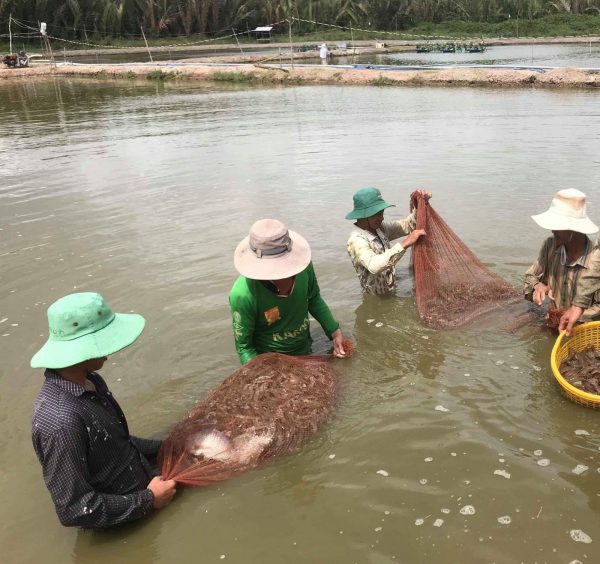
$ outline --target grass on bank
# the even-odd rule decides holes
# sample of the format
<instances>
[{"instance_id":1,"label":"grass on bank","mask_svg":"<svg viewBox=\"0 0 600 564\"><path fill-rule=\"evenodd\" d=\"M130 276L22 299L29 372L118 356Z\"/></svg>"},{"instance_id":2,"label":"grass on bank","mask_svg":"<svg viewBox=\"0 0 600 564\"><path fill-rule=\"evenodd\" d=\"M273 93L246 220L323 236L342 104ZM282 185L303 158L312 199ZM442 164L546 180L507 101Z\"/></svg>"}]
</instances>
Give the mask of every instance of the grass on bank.
<instances>
[{"instance_id":1,"label":"grass on bank","mask_svg":"<svg viewBox=\"0 0 600 564\"><path fill-rule=\"evenodd\" d=\"M238 83L247 83L256 81L258 79L254 73L246 73L238 71L217 71L212 74L212 79L217 82Z\"/></svg>"}]
</instances>

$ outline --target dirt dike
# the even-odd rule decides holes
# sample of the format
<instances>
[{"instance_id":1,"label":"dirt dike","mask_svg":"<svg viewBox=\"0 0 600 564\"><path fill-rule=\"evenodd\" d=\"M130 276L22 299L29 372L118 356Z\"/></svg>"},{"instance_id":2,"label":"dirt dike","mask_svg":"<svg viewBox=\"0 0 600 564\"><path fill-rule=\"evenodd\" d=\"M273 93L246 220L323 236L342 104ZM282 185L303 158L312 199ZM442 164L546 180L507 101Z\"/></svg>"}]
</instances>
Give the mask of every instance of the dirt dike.
<instances>
[{"instance_id":1,"label":"dirt dike","mask_svg":"<svg viewBox=\"0 0 600 564\"><path fill-rule=\"evenodd\" d=\"M332 66L297 66L293 68L251 64L242 64L229 66L207 65L148 64L122 65L78 65L66 64L53 67L48 65L22 69L0 69L0 80L25 79L36 77L86 77L94 79L126 79L189 80L218 83L279 84L286 85L317 84L367 85L378 86L415 86L428 85L451 86L479 86L506 87L533 86L575 88L600 88L600 73L589 72L571 68L560 68L542 72L531 70L471 68L447 68L416 70L351 69Z\"/></svg>"}]
</instances>

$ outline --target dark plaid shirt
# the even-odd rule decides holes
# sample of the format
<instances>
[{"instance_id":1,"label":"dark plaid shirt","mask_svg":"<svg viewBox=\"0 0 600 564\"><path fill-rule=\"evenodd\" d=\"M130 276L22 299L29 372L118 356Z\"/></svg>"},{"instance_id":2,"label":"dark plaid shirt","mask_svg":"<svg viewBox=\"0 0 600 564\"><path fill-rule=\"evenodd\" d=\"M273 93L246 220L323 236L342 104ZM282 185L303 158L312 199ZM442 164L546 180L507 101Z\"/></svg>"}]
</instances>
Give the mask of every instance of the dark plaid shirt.
<instances>
[{"instance_id":1,"label":"dark plaid shirt","mask_svg":"<svg viewBox=\"0 0 600 564\"><path fill-rule=\"evenodd\" d=\"M105 528L137 519L149 513L153 506L153 494L146 487L155 474L147 458L156 456L161 441L141 439L130 436L125 416L101 377L95 373L88 374L88 379L96 386L96 392L91 392L48 369L45 373L45 381L35 403L32 424L33 446L42 466L44 479L53 500L58 517L63 525L90 528Z\"/></svg>"}]
</instances>

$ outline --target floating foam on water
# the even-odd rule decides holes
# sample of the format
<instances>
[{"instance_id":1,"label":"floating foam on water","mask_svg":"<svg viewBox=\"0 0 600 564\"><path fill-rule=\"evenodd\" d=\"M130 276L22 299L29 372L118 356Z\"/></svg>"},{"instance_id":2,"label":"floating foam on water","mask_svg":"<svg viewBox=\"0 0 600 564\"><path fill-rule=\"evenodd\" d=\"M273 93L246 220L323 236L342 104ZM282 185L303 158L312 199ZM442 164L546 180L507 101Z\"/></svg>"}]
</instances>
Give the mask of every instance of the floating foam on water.
<instances>
[{"instance_id":1,"label":"floating foam on water","mask_svg":"<svg viewBox=\"0 0 600 564\"><path fill-rule=\"evenodd\" d=\"M447 508L441 508L440 511L445 514L449 514L451 510Z\"/></svg>"},{"instance_id":2,"label":"floating foam on water","mask_svg":"<svg viewBox=\"0 0 600 564\"><path fill-rule=\"evenodd\" d=\"M450 455L454 457L458 456L457 455L457 453L455 452L451 452Z\"/></svg>"},{"instance_id":3,"label":"floating foam on water","mask_svg":"<svg viewBox=\"0 0 600 564\"><path fill-rule=\"evenodd\" d=\"M571 538L576 542L580 542L588 544L592 542L592 540L590 536L583 531L578 529L576 530L571 530L570 533Z\"/></svg>"},{"instance_id":4,"label":"floating foam on water","mask_svg":"<svg viewBox=\"0 0 600 564\"><path fill-rule=\"evenodd\" d=\"M574 431L575 435L582 436L588 436L591 434L587 431L582 429L579 429Z\"/></svg>"},{"instance_id":5,"label":"floating foam on water","mask_svg":"<svg viewBox=\"0 0 600 564\"><path fill-rule=\"evenodd\" d=\"M543 369L539 366L535 365L532 366L533 370L534 370L538 372L542 370Z\"/></svg>"},{"instance_id":6,"label":"floating foam on water","mask_svg":"<svg viewBox=\"0 0 600 564\"><path fill-rule=\"evenodd\" d=\"M443 519L439 518L434 521L433 526L437 527L441 527L443 525L444 521Z\"/></svg>"},{"instance_id":7,"label":"floating foam on water","mask_svg":"<svg viewBox=\"0 0 600 564\"><path fill-rule=\"evenodd\" d=\"M376 532L380 532L382 529L382 527L377 527L373 530Z\"/></svg>"},{"instance_id":8,"label":"floating foam on water","mask_svg":"<svg viewBox=\"0 0 600 564\"><path fill-rule=\"evenodd\" d=\"M376 473L385 477L389 476L389 473L387 471L380 469L382 470L378 470Z\"/></svg>"},{"instance_id":9,"label":"floating foam on water","mask_svg":"<svg viewBox=\"0 0 600 564\"><path fill-rule=\"evenodd\" d=\"M572 473L578 475L582 474L583 473L589 469L589 467L585 465L579 464L574 468L572 469Z\"/></svg>"},{"instance_id":10,"label":"floating foam on water","mask_svg":"<svg viewBox=\"0 0 600 564\"><path fill-rule=\"evenodd\" d=\"M426 485L428 481L427 479L423 478L419 480L419 483L422 485Z\"/></svg>"},{"instance_id":11,"label":"floating foam on water","mask_svg":"<svg viewBox=\"0 0 600 564\"><path fill-rule=\"evenodd\" d=\"M383 323L381 322L377 322L375 325L375 327L379 327L378 328L383 326Z\"/></svg>"},{"instance_id":12,"label":"floating foam on water","mask_svg":"<svg viewBox=\"0 0 600 564\"><path fill-rule=\"evenodd\" d=\"M543 453L543 451L538 449L539 450L536 450L532 453L536 456L541 456Z\"/></svg>"},{"instance_id":13,"label":"floating foam on water","mask_svg":"<svg viewBox=\"0 0 600 564\"><path fill-rule=\"evenodd\" d=\"M519 366L514 365L509 367L512 369L515 370L519 370Z\"/></svg>"},{"instance_id":14,"label":"floating foam on water","mask_svg":"<svg viewBox=\"0 0 600 564\"><path fill-rule=\"evenodd\" d=\"M428 336L422 335L421 338L425 340L428 340L429 338Z\"/></svg>"},{"instance_id":15,"label":"floating foam on water","mask_svg":"<svg viewBox=\"0 0 600 564\"><path fill-rule=\"evenodd\" d=\"M370 324L376 320L373 319L367 319L366 323L367 322L369 324Z\"/></svg>"},{"instance_id":16,"label":"floating foam on water","mask_svg":"<svg viewBox=\"0 0 600 564\"><path fill-rule=\"evenodd\" d=\"M545 467L549 465L550 464L550 460L545 458L538 460L537 463L540 466Z\"/></svg>"},{"instance_id":17,"label":"floating foam on water","mask_svg":"<svg viewBox=\"0 0 600 564\"><path fill-rule=\"evenodd\" d=\"M460 513L464 515L474 515L476 512L475 508L471 505L465 505L460 509Z\"/></svg>"},{"instance_id":18,"label":"floating foam on water","mask_svg":"<svg viewBox=\"0 0 600 564\"><path fill-rule=\"evenodd\" d=\"M511 517L507 515L506 516L502 516L498 518L497 519L498 523L506 525L510 524L512 521Z\"/></svg>"},{"instance_id":19,"label":"floating foam on water","mask_svg":"<svg viewBox=\"0 0 600 564\"><path fill-rule=\"evenodd\" d=\"M494 471L494 475L498 475L503 477L510 480L511 474L506 471L502 469L497 469Z\"/></svg>"},{"instance_id":20,"label":"floating foam on water","mask_svg":"<svg viewBox=\"0 0 600 564\"><path fill-rule=\"evenodd\" d=\"M1 321L0 319L0 324L5 322L9 319L7 317L3 318Z\"/></svg>"},{"instance_id":21,"label":"floating foam on water","mask_svg":"<svg viewBox=\"0 0 600 564\"><path fill-rule=\"evenodd\" d=\"M430 462L433 461L433 457L427 457L423 460L426 462Z\"/></svg>"},{"instance_id":22,"label":"floating foam on water","mask_svg":"<svg viewBox=\"0 0 600 564\"><path fill-rule=\"evenodd\" d=\"M333 460L336 456L335 454L330 454L328 457L328 458Z\"/></svg>"},{"instance_id":23,"label":"floating foam on water","mask_svg":"<svg viewBox=\"0 0 600 564\"><path fill-rule=\"evenodd\" d=\"M424 519L420 518L419 518L415 520L415 524L416 526L420 526L424 523Z\"/></svg>"},{"instance_id":24,"label":"floating foam on water","mask_svg":"<svg viewBox=\"0 0 600 564\"><path fill-rule=\"evenodd\" d=\"M441 405L436 405L434 409L437 411L444 412L449 412L449 409Z\"/></svg>"},{"instance_id":25,"label":"floating foam on water","mask_svg":"<svg viewBox=\"0 0 600 564\"><path fill-rule=\"evenodd\" d=\"M499 360L494 363L498 366L504 365L503 364L506 362L502 360Z\"/></svg>"}]
</instances>

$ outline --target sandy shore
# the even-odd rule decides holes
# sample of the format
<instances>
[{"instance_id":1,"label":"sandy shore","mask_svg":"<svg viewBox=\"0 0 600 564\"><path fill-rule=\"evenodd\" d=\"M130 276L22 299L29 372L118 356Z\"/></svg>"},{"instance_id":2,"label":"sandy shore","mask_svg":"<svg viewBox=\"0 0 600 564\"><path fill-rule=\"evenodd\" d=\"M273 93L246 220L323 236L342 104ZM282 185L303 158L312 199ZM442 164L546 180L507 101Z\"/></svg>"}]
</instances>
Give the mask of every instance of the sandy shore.
<instances>
[{"instance_id":1,"label":"sandy shore","mask_svg":"<svg viewBox=\"0 0 600 564\"><path fill-rule=\"evenodd\" d=\"M438 85L443 86L490 86L494 87L529 86L583 88L600 88L600 73L588 72L575 69L563 68L542 72L526 70L473 68L445 68L421 70L402 70L350 69L331 66L315 66L283 68L245 64L226 66L152 64L120 65L75 65L67 64L51 67L46 65L23 69L0 69L0 80L25 79L36 77L87 77L95 79L145 79L190 80L208 82L228 82L235 83L297 85L302 84L332 84L355 85L392 86Z\"/></svg>"}]
</instances>

